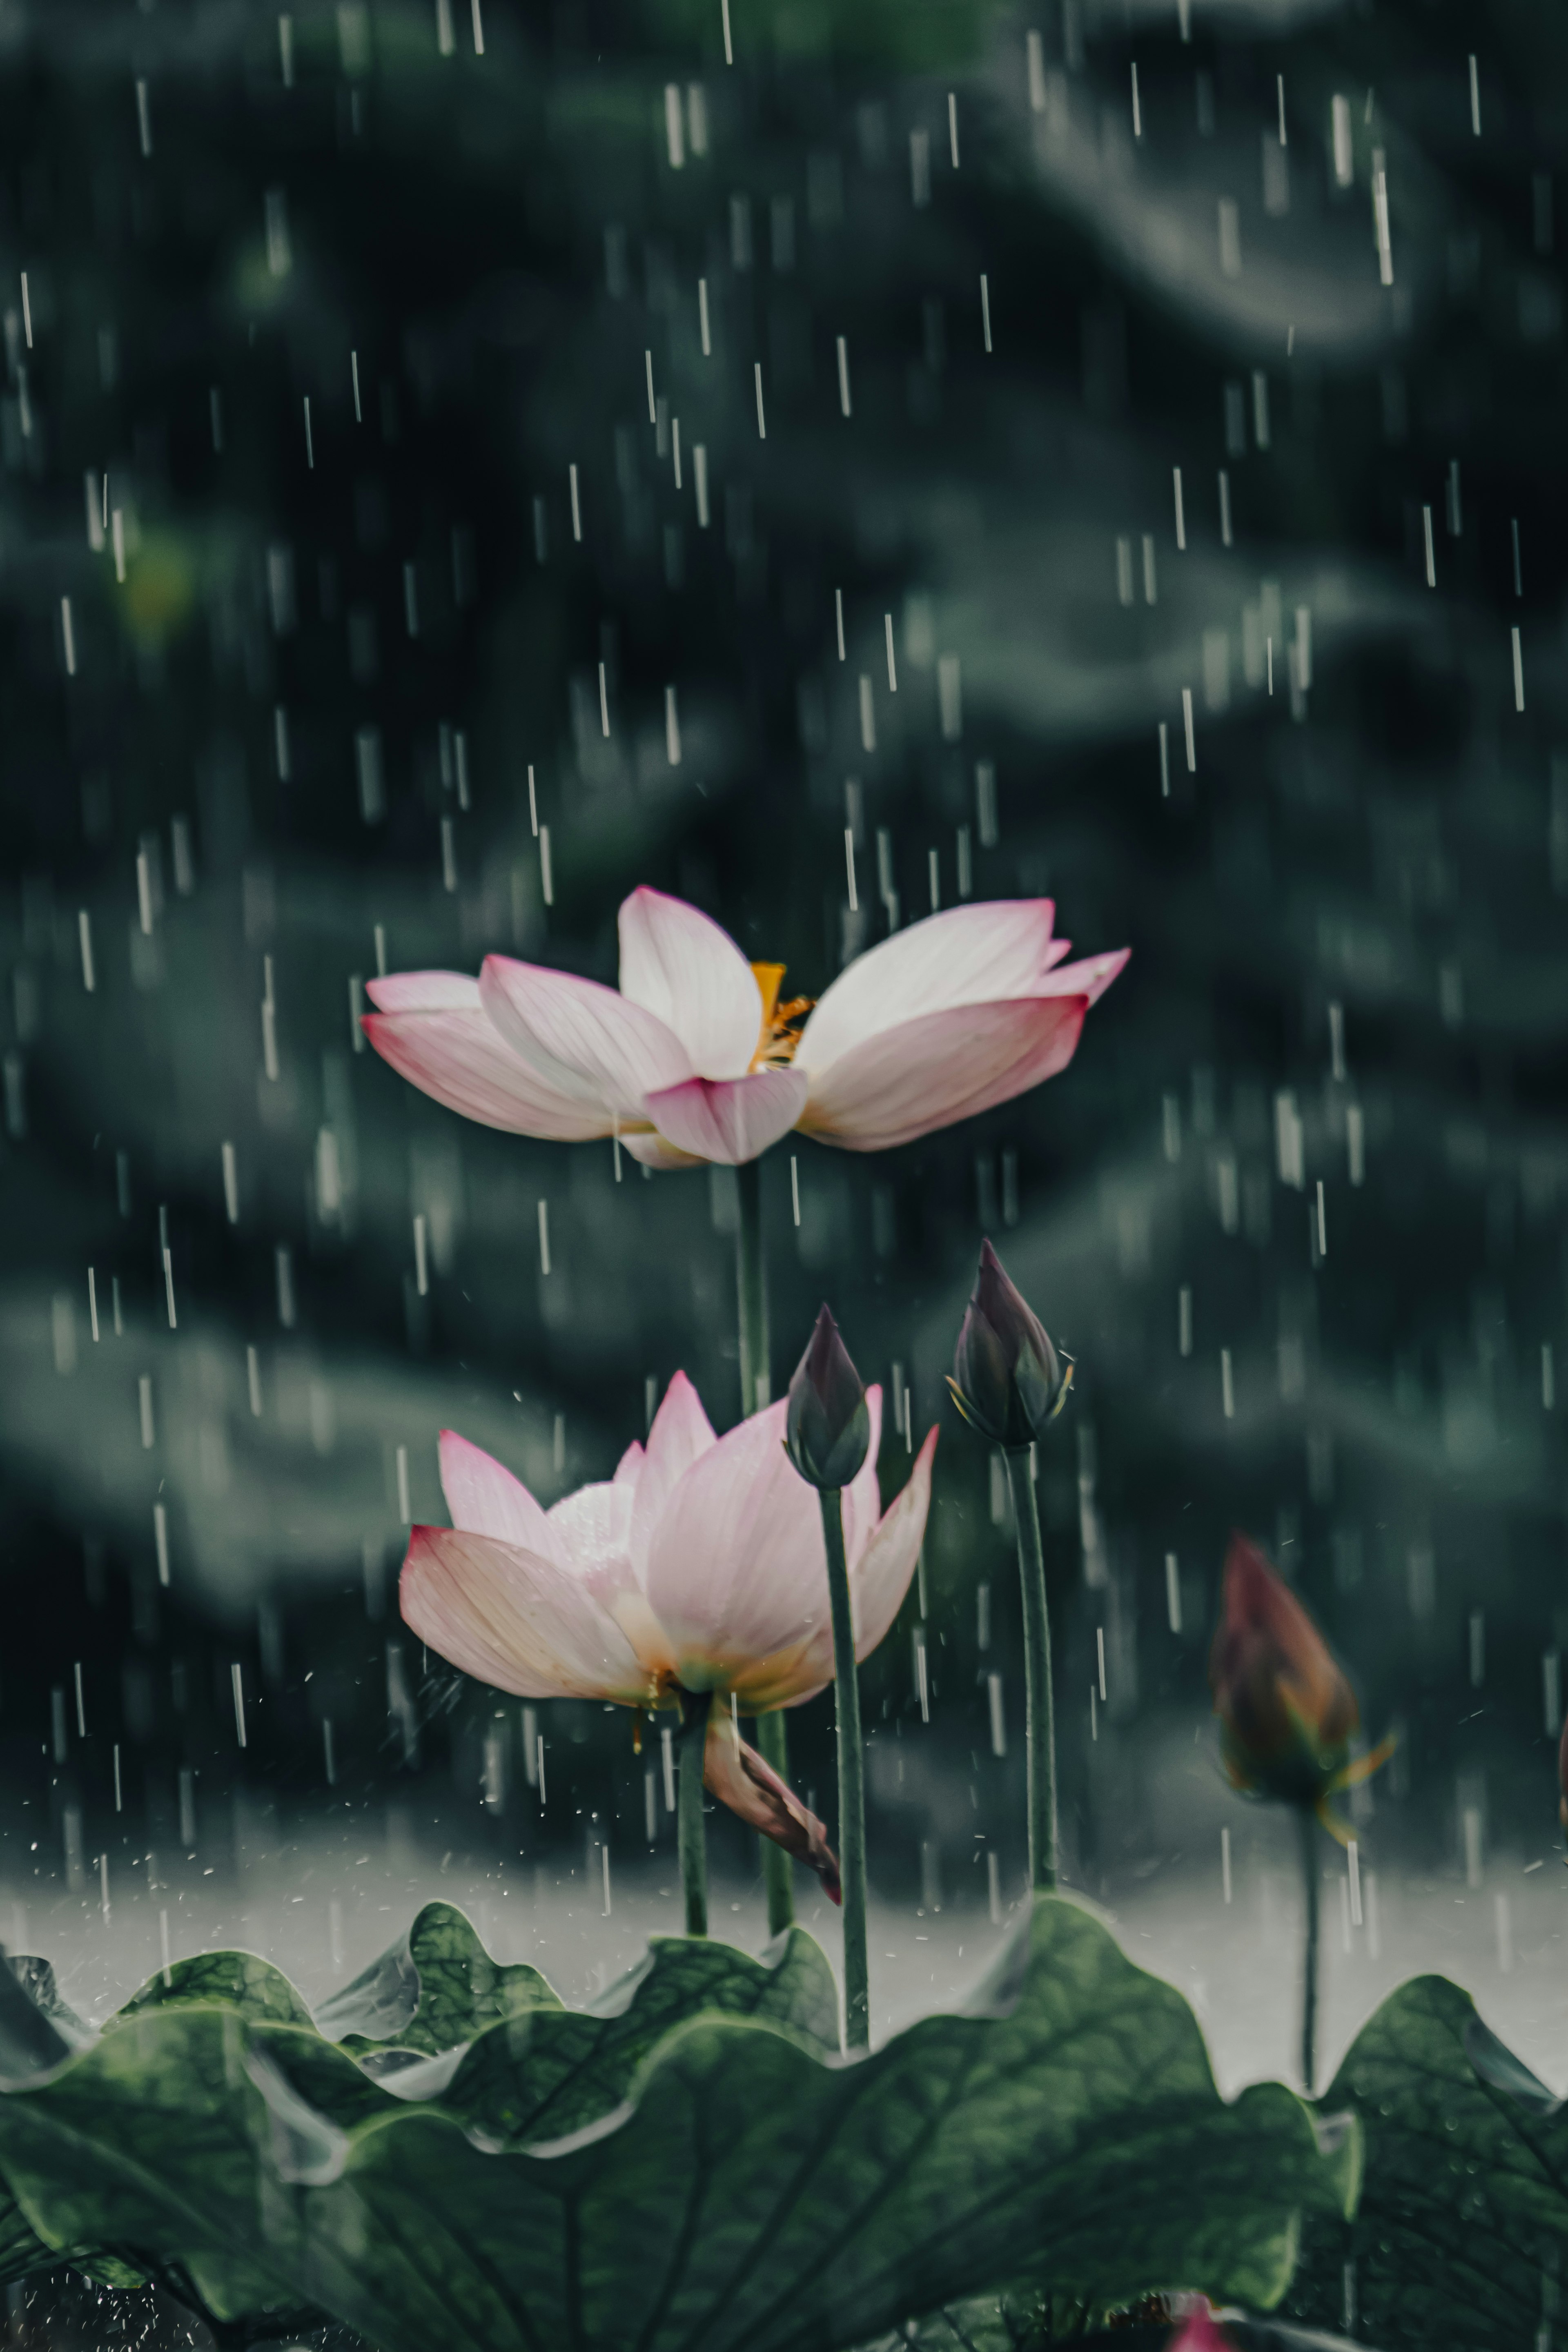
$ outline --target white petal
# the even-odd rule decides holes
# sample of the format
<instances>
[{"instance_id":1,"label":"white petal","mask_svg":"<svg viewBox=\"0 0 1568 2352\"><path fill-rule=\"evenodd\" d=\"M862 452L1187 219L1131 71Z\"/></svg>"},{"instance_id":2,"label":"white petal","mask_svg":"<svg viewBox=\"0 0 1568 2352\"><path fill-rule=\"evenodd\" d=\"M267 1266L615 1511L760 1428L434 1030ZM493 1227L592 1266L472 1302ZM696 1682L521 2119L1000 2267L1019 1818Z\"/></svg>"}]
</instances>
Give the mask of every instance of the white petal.
<instances>
[{"instance_id":1,"label":"white petal","mask_svg":"<svg viewBox=\"0 0 1568 2352\"><path fill-rule=\"evenodd\" d=\"M1129 961L1131 950L1121 949L1054 967L1037 992L1054 994L1083 993L1093 1006Z\"/></svg>"},{"instance_id":2,"label":"white petal","mask_svg":"<svg viewBox=\"0 0 1568 2352\"><path fill-rule=\"evenodd\" d=\"M702 1156L679 1150L653 1129L641 1128L620 1130L621 1149L639 1163L661 1171L692 1169L708 1164Z\"/></svg>"},{"instance_id":3,"label":"white petal","mask_svg":"<svg viewBox=\"0 0 1568 2352\"><path fill-rule=\"evenodd\" d=\"M967 1007L937 1013L870 1038L840 1056L826 1072L814 1076L810 1099L799 1123L802 1130L826 1142L858 1151L890 1149L1006 1101L1058 1073L1072 1057L1088 1006L1085 996L1068 994Z\"/></svg>"},{"instance_id":4,"label":"white petal","mask_svg":"<svg viewBox=\"0 0 1568 2352\"><path fill-rule=\"evenodd\" d=\"M890 1629L913 1579L929 1515L932 1461L939 1431L932 1426L917 1454L909 1479L874 1530L850 1570L851 1603L857 1657L862 1661L877 1648Z\"/></svg>"},{"instance_id":5,"label":"white petal","mask_svg":"<svg viewBox=\"0 0 1568 2352\"><path fill-rule=\"evenodd\" d=\"M479 1006L479 982L469 975L440 970L423 970L388 974L365 981L365 992L377 1010L389 1014L476 1010Z\"/></svg>"},{"instance_id":6,"label":"white petal","mask_svg":"<svg viewBox=\"0 0 1568 2352\"><path fill-rule=\"evenodd\" d=\"M598 982L494 955L485 958L479 981L481 1003L508 1044L563 1090L626 1118L638 1118L647 1092L676 1085L692 1074L689 1057L672 1032L653 1015Z\"/></svg>"},{"instance_id":7,"label":"white petal","mask_svg":"<svg viewBox=\"0 0 1568 2352\"><path fill-rule=\"evenodd\" d=\"M795 1471L783 1447L786 1404L783 1400L734 1427L698 1458L679 1481L652 1534L644 1580L649 1605L675 1647L680 1680L689 1688L720 1687L737 1690L742 1707L780 1704L775 1684L794 1692L788 1664L826 1621L829 1605L818 1496Z\"/></svg>"},{"instance_id":8,"label":"white petal","mask_svg":"<svg viewBox=\"0 0 1568 2352\"><path fill-rule=\"evenodd\" d=\"M698 1075L710 1078L737 1078L748 1070L760 1045L763 1007L760 990L747 959L718 924L689 904L645 887L635 891L622 903L618 921L620 950L619 982L623 997L658 1017L681 1041Z\"/></svg>"},{"instance_id":9,"label":"white petal","mask_svg":"<svg viewBox=\"0 0 1568 2352\"><path fill-rule=\"evenodd\" d=\"M378 1011L363 1018L362 1026L376 1051L403 1076L458 1114L503 1130L550 1139L583 1140L610 1131L611 1116L555 1084L507 1044L480 1006L479 982L463 975L441 972L395 974L366 984Z\"/></svg>"},{"instance_id":10,"label":"white petal","mask_svg":"<svg viewBox=\"0 0 1568 2352\"><path fill-rule=\"evenodd\" d=\"M479 1680L522 1697L572 1696L637 1703L647 1695L647 1675L629 1642L575 1575L542 1555L457 1530L415 1528L399 1583L404 1622L437 1654Z\"/></svg>"},{"instance_id":11,"label":"white petal","mask_svg":"<svg viewBox=\"0 0 1568 2352\"><path fill-rule=\"evenodd\" d=\"M636 1583L630 1566L629 1540L636 1490L630 1482L613 1480L585 1485L551 1507L547 1517L553 1541L574 1574L608 1607L616 1594Z\"/></svg>"},{"instance_id":12,"label":"white petal","mask_svg":"<svg viewBox=\"0 0 1568 2352\"><path fill-rule=\"evenodd\" d=\"M439 1440L439 1465L443 1489L455 1528L464 1532L490 1537L513 1546L540 1551L560 1561L563 1557L546 1512L522 1483L495 1459L454 1432L443 1431Z\"/></svg>"},{"instance_id":13,"label":"white petal","mask_svg":"<svg viewBox=\"0 0 1568 2352\"><path fill-rule=\"evenodd\" d=\"M861 1041L897 1025L954 1006L1031 994L1052 964L1054 903L1047 899L975 903L951 909L915 922L856 959L828 987L805 1024L794 1065L814 1076Z\"/></svg>"},{"instance_id":14,"label":"white petal","mask_svg":"<svg viewBox=\"0 0 1568 2352\"><path fill-rule=\"evenodd\" d=\"M646 1108L662 1136L679 1150L715 1163L736 1165L753 1160L789 1131L805 1106L809 1084L805 1075L792 1068L762 1070L727 1082L696 1078L647 1096Z\"/></svg>"},{"instance_id":15,"label":"white petal","mask_svg":"<svg viewBox=\"0 0 1568 2352\"><path fill-rule=\"evenodd\" d=\"M676 1485L693 1462L715 1444L717 1438L695 1389L682 1370L675 1372L651 1425L647 1448L638 1468L629 1533L629 1549L635 1569L645 1567L651 1536Z\"/></svg>"},{"instance_id":16,"label":"white petal","mask_svg":"<svg viewBox=\"0 0 1568 2352\"><path fill-rule=\"evenodd\" d=\"M615 1623L637 1659L645 1692L675 1672L675 1654L668 1637L648 1607L629 1549L637 1482L618 1478L584 1486L552 1507L548 1516L552 1533L570 1563L570 1570Z\"/></svg>"}]
</instances>

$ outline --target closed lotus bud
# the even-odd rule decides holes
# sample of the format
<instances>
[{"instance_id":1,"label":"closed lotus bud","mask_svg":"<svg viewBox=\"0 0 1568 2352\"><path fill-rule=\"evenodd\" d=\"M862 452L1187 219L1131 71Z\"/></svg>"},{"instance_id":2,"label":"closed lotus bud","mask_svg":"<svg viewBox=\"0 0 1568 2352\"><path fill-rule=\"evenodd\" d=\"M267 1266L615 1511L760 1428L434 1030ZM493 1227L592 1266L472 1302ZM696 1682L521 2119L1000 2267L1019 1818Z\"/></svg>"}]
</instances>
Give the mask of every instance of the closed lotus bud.
<instances>
[{"instance_id":1,"label":"closed lotus bud","mask_svg":"<svg viewBox=\"0 0 1568 2352\"><path fill-rule=\"evenodd\" d=\"M1331 1789L1365 1776L1362 1767L1348 1766L1349 1744L1359 1725L1359 1710L1352 1688L1304 1608L1256 1545L1239 1533L1232 1535L1225 1569L1222 1620L1211 1652L1210 1676L1215 1714L1220 1717L1222 1759L1233 1784L1241 1791L1311 1808L1321 1807Z\"/></svg>"},{"instance_id":2,"label":"closed lotus bud","mask_svg":"<svg viewBox=\"0 0 1568 2352\"><path fill-rule=\"evenodd\" d=\"M823 1306L811 1339L788 1387L785 1447L800 1476L822 1491L847 1487L866 1461L872 1430L865 1388L847 1352L828 1307Z\"/></svg>"},{"instance_id":3,"label":"closed lotus bud","mask_svg":"<svg viewBox=\"0 0 1568 2352\"><path fill-rule=\"evenodd\" d=\"M1072 1378L1071 1364L1064 1365L1042 1324L1005 1273L988 1239L984 1242L976 1282L959 1335L950 1388L962 1415L988 1440L1010 1452L1026 1449L1061 1408Z\"/></svg>"}]
</instances>

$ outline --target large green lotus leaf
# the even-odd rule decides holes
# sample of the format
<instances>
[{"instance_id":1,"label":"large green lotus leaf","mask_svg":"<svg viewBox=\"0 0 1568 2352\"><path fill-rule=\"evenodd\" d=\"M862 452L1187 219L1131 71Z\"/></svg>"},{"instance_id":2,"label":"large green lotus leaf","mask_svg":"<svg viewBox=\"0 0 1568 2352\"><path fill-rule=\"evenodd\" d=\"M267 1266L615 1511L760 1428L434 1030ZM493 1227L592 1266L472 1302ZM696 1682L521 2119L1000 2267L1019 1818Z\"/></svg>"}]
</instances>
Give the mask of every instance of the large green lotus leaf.
<instances>
[{"instance_id":1,"label":"large green lotus leaf","mask_svg":"<svg viewBox=\"0 0 1568 2352\"><path fill-rule=\"evenodd\" d=\"M197 2003L228 2007L255 2021L310 2025L310 2010L285 1976L268 1961L244 1951L226 1950L180 1959L148 1980L108 2023L109 2032L150 2008Z\"/></svg>"},{"instance_id":2,"label":"large green lotus leaf","mask_svg":"<svg viewBox=\"0 0 1568 2352\"><path fill-rule=\"evenodd\" d=\"M316 2020L323 2034L357 2051L389 2042L432 2056L470 2041L493 2023L540 2008L559 2009L560 2000L540 1972L524 1964L507 1966L493 1960L463 1912L439 1901L422 1907L404 1937L321 2008Z\"/></svg>"},{"instance_id":3,"label":"large green lotus leaf","mask_svg":"<svg viewBox=\"0 0 1568 2352\"><path fill-rule=\"evenodd\" d=\"M58 2260L76 2262L82 2252L132 2264L151 2276L178 2278L222 2319L274 2312L291 2317L301 2305L289 2263L275 2261L275 2216L286 2177L327 2160L345 2144L294 2095L269 2055L273 2039L322 2048L313 2031L255 2022L229 2005L175 2002L132 2016L52 2074L0 2095L0 2168L24 2215ZM331 2053L346 2078L356 2072L351 2060Z\"/></svg>"},{"instance_id":4,"label":"large green lotus leaf","mask_svg":"<svg viewBox=\"0 0 1568 2352\"><path fill-rule=\"evenodd\" d=\"M67 2263L87 2273L103 2284L124 2289L145 2284L144 2273L86 2247L61 2248L45 2243L32 2229L11 2193L0 2188L0 2283L7 2283Z\"/></svg>"},{"instance_id":5,"label":"large green lotus leaf","mask_svg":"<svg viewBox=\"0 0 1568 2352\"><path fill-rule=\"evenodd\" d=\"M704 2016L674 2029L646 2060L626 2106L572 2137L519 2154L486 2152L437 2108L388 2104L345 2133L331 2126L292 2087L306 2050L321 2068L352 2066L301 2031L200 2006L149 2011L40 2082L0 2097L0 2165L37 2232L53 2244L93 2242L187 2274L219 2314L317 2307L392 2352L831 2352L1030 2269L1038 2286L1096 2309L1178 2284L1266 2305L1285 2288L1303 2209L1346 2205L1353 2194L1354 2139L1325 2154L1307 2107L1282 2086L1256 2086L1229 2106L1216 2094L1196 2021L1179 1993L1132 1966L1097 1919L1069 1900L1042 1898L973 2012L923 2021L869 2058L843 2064L751 2018Z\"/></svg>"},{"instance_id":6,"label":"large green lotus leaf","mask_svg":"<svg viewBox=\"0 0 1568 2352\"><path fill-rule=\"evenodd\" d=\"M59 1995L52 1966L38 1958L5 1954L0 1971L0 2085L12 2087L42 2078L93 2039L90 2030ZM107 2284L130 2288L145 2283L133 2268L88 2245L65 2248L40 2240L7 2187L0 2181L0 2281L9 2282L67 2261Z\"/></svg>"},{"instance_id":7,"label":"large green lotus leaf","mask_svg":"<svg viewBox=\"0 0 1568 2352\"><path fill-rule=\"evenodd\" d=\"M469 2049L438 2104L493 2146L513 2147L576 2132L625 2100L640 2063L672 2027L704 2011L749 2017L795 2033L826 2057L838 2049L838 1998L835 1980L821 1949L803 1930L792 1928L759 1960L719 1942L655 1938L645 1961L586 2012L539 2010L490 2030Z\"/></svg>"},{"instance_id":8,"label":"large green lotus leaf","mask_svg":"<svg viewBox=\"0 0 1568 2352\"><path fill-rule=\"evenodd\" d=\"M1289 2306L1296 2315L1326 2324L1344 2322L1347 2263L1359 2334L1386 2347L1442 2345L1448 2352L1496 2352L1499 2346L1535 2344L1539 2327L1561 2307L1560 2251L1568 2242L1568 2110L1483 2024L1469 1996L1447 1979L1430 1975L1401 1986L1384 2002L1354 2040L1326 2101L1358 2111L1365 2134L1367 2186L1352 2225L1322 2213L1312 2217Z\"/></svg>"}]
</instances>

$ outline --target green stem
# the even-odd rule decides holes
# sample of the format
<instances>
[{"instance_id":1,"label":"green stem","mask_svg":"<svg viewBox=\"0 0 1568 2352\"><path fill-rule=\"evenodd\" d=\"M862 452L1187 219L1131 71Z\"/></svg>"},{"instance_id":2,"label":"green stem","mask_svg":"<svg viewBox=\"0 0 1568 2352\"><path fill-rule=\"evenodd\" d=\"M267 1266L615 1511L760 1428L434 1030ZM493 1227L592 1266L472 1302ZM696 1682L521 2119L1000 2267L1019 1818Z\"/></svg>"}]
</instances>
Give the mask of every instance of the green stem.
<instances>
[{"instance_id":1,"label":"green stem","mask_svg":"<svg viewBox=\"0 0 1568 2352\"><path fill-rule=\"evenodd\" d=\"M680 1871L685 1906L686 1932L689 1937L705 1937L708 1932L707 1873L703 1798L703 1764L711 1694L705 1692L688 1696L688 1708L679 1735L678 1832Z\"/></svg>"},{"instance_id":2,"label":"green stem","mask_svg":"<svg viewBox=\"0 0 1568 2352\"><path fill-rule=\"evenodd\" d=\"M771 1372L766 1276L761 1223L761 1161L755 1159L736 1168L739 1205L736 1250L742 1412L745 1418L771 1402ZM773 1841L763 1836L760 1841L770 1936L790 1927L795 1918L793 1872L790 1855ZM757 1719L757 1747L765 1760L782 1779L788 1779L787 1735L783 1713L775 1711Z\"/></svg>"},{"instance_id":3,"label":"green stem","mask_svg":"<svg viewBox=\"0 0 1568 2352\"><path fill-rule=\"evenodd\" d=\"M868 1979L866 1906L867 1895L863 1761L858 1691L840 1490L825 1489L820 1497L826 1556L834 1646L844 1950L846 2047L852 2052L869 2048Z\"/></svg>"},{"instance_id":4,"label":"green stem","mask_svg":"<svg viewBox=\"0 0 1568 2352\"><path fill-rule=\"evenodd\" d=\"M1306 2096L1312 2097L1315 2088L1320 1927L1320 1879L1317 1860L1316 1817L1307 1806L1297 1808L1304 1899L1304 1938L1301 2040L1301 2072Z\"/></svg>"},{"instance_id":5,"label":"green stem","mask_svg":"<svg viewBox=\"0 0 1568 2352\"><path fill-rule=\"evenodd\" d=\"M736 1250L742 1412L745 1418L772 1402L769 1324L761 1215L761 1160L753 1160L736 1167L739 1203Z\"/></svg>"},{"instance_id":6,"label":"green stem","mask_svg":"<svg viewBox=\"0 0 1568 2352\"><path fill-rule=\"evenodd\" d=\"M1033 1891L1055 1892L1058 1880L1058 1811L1050 1632L1040 1528L1029 1452L1026 1446L1006 1455L1016 1521L1024 1619L1026 1715L1028 1852L1030 1884Z\"/></svg>"},{"instance_id":7,"label":"green stem","mask_svg":"<svg viewBox=\"0 0 1568 2352\"><path fill-rule=\"evenodd\" d=\"M788 1853L772 1838L760 1837L770 1937L778 1935L794 1925L795 1914L792 1859ZM782 1779L787 1779L788 1763L786 1729L783 1710L773 1710L756 1718L756 1745L763 1758Z\"/></svg>"}]
</instances>

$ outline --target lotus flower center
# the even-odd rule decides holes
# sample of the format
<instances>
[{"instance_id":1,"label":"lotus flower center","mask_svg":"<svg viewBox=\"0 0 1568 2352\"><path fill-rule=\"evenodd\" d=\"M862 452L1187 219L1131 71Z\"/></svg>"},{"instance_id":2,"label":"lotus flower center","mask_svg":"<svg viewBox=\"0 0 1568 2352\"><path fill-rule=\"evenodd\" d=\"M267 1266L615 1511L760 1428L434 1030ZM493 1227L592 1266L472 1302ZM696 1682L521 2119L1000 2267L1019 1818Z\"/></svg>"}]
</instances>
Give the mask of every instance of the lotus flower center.
<instances>
[{"instance_id":1,"label":"lotus flower center","mask_svg":"<svg viewBox=\"0 0 1568 2352\"><path fill-rule=\"evenodd\" d=\"M779 993L785 966L755 962L751 966L763 1001L758 1045L750 1066L752 1071L785 1067L792 1063L800 1041L800 1026L816 1001L804 996L780 1003Z\"/></svg>"}]
</instances>

